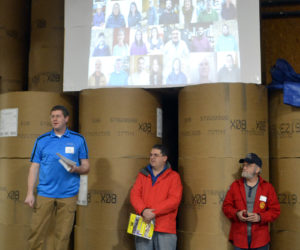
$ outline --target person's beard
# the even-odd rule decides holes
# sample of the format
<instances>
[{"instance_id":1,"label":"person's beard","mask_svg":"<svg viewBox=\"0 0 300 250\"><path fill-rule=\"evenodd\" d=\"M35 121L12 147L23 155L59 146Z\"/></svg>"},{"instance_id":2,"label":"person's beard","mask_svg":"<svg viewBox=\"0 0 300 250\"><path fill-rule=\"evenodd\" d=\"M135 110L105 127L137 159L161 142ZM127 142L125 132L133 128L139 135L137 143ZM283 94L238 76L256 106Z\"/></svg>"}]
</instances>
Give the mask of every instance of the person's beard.
<instances>
[{"instance_id":1,"label":"person's beard","mask_svg":"<svg viewBox=\"0 0 300 250\"><path fill-rule=\"evenodd\" d=\"M246 172L248 171L243 171L241 175L242 177L247 179L251 179L255 176L255 172L253 171L252 173Z\"/></svg>"}]
</instances>

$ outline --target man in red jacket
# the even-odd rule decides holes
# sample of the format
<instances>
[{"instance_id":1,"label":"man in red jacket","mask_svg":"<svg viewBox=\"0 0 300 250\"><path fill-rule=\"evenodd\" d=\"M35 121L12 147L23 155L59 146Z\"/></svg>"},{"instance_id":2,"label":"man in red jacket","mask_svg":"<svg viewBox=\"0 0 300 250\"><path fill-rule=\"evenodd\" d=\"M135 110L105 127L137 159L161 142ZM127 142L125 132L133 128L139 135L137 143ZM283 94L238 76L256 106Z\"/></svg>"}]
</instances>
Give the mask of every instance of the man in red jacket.
<instances>
[{"instance_id":1,"label":"man in red jacket","mask_svg":"<svg viewBox=\"0 0 300 250\"><path fill-rule=\"evenodd\" d=\"M135 242L136 250L152 250L156 249L169 250L176 250L177 241L176 230L176 218L182 195L182 186L179 174L171 169L170 165L167 161L167 149L162 145L157 144L153 146L150 155L150 164L141 170L138 175L134 185L131 191L130 198L131 203L137 214L139 214L143 217L144 221L148 223L153 220L155 224L154 233L152 239L150 240L140 237L136 237Z\"/></svg>"},{"instance_id":2,"label":"man in red jacket","mask_svg":"<svg viewBox=\"0 0 300 250\"><path fill-rule=\"evenodd\" d=\"M242 178L233 182L227 194L223 203L223 212L232 221L229 238L235 247L235 250L247 249L256 250L268 250L269 246L270 238L268 227L268 223L273 221L280 215L280 206L273 186L259 176L262 166L262 161L255 153L248 153L244 159L240 159L239 163L243 163Z\"/></svg>"}]
</instances>

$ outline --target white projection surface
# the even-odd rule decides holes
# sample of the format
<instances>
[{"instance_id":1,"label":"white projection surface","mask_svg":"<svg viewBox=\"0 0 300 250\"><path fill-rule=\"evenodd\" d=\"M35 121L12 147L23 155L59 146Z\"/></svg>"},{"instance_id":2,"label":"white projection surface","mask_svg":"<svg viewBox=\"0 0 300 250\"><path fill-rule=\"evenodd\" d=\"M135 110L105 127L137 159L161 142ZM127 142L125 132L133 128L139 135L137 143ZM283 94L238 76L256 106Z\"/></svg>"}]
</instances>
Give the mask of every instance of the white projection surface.
<instances>
[{"instance_id":1,"label":"white projection surface","mask_svg":"<svg viewBox=\"0 0 300 250\"><path fill-rule=\"evenodd\" d=\"M228 82L261 83L260 27L259 18L259 0L116 0L65 0L65 36L64 59L64 91L79 91L83 89L114 87L130 87L153 88L175 87L206 83Z\"/></svg>"}]
</instances>

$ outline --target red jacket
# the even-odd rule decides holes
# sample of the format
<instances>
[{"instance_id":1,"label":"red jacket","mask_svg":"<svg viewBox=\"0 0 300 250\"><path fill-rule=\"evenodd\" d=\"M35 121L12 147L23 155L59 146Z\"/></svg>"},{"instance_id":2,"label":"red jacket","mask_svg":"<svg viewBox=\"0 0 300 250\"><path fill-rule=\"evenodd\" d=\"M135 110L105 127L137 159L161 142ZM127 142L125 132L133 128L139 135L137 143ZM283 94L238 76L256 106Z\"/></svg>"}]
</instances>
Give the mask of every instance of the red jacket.
<instances>
[{"instance_id":1,"label":"red jacket","mask_svg":"<svg viewBox=\"0 0 300 250\"><path fill-rule=\"evenodd\" d=\"M130 200L132 205L138 214L141 214L145 208L149 208L154 209L155 217L155 231L167 233L176 234L176 218L178 210L182 195L182 186L179 174L172 170L170 166L158 177L158 179L152 187L152 180L151 175L147 169L147 168L142 169L139 173L130 194Z\"/></svg>"},{"instance_id":2,"label":"red jacket","mask_svg":"<svg viewBox=\"0 0 300 250\"><path fill-rule=\"evenodd\" d=\"M259 183L257 189L253 211L254 213L258 213L261 217L261 221L257 223L252 223L251 236L252 239L250 248L257 248L261 247L265 245L270 241L270 237L268 227L268 223L273 221L279 216L280 212L280 207L274 188L271 184L259 177ZM242 178L233 182L229 190L226 195L225 199L223 203L223 212L232 222L230 231L229 240L232 241L233 245L240 248L248 248L247 231L247 223L239 221L237 217L236 213L241 210L247 210L246 196L245 192L244 179Z\"/></svg>"}]
</instances>

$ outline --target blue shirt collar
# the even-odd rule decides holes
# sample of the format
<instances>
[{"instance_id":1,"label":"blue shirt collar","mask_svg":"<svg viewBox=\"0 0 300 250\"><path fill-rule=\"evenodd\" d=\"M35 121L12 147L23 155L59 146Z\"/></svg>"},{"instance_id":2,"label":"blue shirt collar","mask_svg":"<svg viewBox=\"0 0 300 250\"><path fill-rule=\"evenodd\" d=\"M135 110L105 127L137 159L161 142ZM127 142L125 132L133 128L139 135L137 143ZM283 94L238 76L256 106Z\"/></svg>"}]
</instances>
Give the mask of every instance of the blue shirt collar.
<instances>
[{"instance_id":1,"label":"blue shirt collar","mask_svg":"<svg viewBox=\"0 0 300 250\"><path fill-rule=\"evenodd\" d=\"M70 137L70 132L68 128L66 128L65 133L61 136ZM57 137L57 136L54 131L54 129L52 129L51 132L51 137Z\"/></svg>"}]
</instances>

